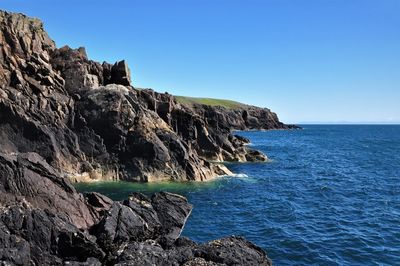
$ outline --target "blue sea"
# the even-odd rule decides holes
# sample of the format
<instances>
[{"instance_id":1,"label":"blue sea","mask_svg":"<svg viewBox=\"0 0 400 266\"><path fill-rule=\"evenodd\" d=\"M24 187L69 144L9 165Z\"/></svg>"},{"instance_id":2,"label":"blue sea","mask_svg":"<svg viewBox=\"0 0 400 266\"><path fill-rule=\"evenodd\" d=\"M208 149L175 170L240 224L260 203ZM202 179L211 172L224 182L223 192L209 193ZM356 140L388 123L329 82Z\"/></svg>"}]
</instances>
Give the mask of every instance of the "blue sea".
<instances>
[{"instance_id":1,"label":"blue sea","mask_svg":"<svg viewBox=\"0 0 400 266\"><path fill-rule=\"evenodd\" d=\"M276 265L400 265L400 126L394 125L304 125L304 130L236 132L252 140L250 147L265 152L271 160L266 163L232 163L226 165L238 176L221 178L215 181L204 183L169 183L149 184L111 183L81 184L77 187L82 191L99 191L115 199L122 199L134 191L138 191L150 194L156 191L165 190L182 194L195 206L182 234L199 242L203 242L230 235L238 235L243 236L263 248Z\"/></svg>"}]
</instances>

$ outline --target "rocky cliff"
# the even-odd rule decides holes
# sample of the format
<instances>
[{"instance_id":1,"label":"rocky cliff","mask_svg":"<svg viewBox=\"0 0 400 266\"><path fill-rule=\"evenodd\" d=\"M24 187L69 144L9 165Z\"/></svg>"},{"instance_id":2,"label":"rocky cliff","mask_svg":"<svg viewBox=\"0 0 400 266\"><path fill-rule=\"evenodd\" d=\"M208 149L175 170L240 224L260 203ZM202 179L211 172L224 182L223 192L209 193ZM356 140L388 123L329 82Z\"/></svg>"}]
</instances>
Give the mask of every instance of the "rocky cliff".
<instances>
[{"instance_id":1,"label":"rocky cliff","mask_svg":"<svg viewBox=\"0 0 400 266\"><path fill-rule=\"evenodd\" d=\"M235 130L247 130L294 129L299 127L292 125L287 125L280 122L276 114L267 109L238 103L234 108L230 108L218 105L214 106L192 102L181 102L171 95L158 93L150 89L143 89L139 91L141 103L146 106L146 108L156 112L191 148L195 150L200 157L213 161L266 161L266 156L258 151L252 150L245 146L250 140L231 134Z\"/></svg>"},{"instance_id":2,"label":"rocky cliff","mask_svg":"<svg viewBox=\"0 0 400 266\"><path fill-rule=\"evenodd\" d=\"M0 257L1 265L271 265L263 250L241 238L232 237L201 244L179 237L192 207L183 197L168 193L157 193L150 198L136 193L123 202L116 202L98 193L78 194L70 181L87 181L101 179L121 179L133 181L155 181L164 179L205 181L216 176L231 173L224 166L208 161L264 161L266 156L245 146L248 140L230 133L235 129L263 129L286 128L270 110L244 105L236 109L196 104L182 104L172 95L132 87L130 70L124 60L113 64L95 62L88 59L84 48L74 49L67 47L57 48L44 30L41 21L18 14L0 11Z\"/></svg>"},{"instance_id":3,"label":"rocky cliff","mask_svg":"<svg viewBox=\"0 0 400 266\"><path fill-rule=\"evenodd\" d=\"M44 30L41 21L18 14L0 12L0 19L0 150L5 153L37 152L52 166L61 171L72 179L79 181L89 181L95 179L121 179L133 181L153 181L165 179L184 180L207 180L216 176L231 173L223 165L212 163L208 161L251 161L266 160L265 156L259 152L248 149L245 145L247 140L230 134L232 129L261 129L288 128L278 120L276 115L268 110L244 105L236 110L204 105L187 105L178 103L173 95L157 93L151 90L135 89L131 83L131 74L125 61L118 62L113 65L105 62L101 64L88 59L84 48L74 49L67 47L57 48Z\"/></svg>"}]
</instances>

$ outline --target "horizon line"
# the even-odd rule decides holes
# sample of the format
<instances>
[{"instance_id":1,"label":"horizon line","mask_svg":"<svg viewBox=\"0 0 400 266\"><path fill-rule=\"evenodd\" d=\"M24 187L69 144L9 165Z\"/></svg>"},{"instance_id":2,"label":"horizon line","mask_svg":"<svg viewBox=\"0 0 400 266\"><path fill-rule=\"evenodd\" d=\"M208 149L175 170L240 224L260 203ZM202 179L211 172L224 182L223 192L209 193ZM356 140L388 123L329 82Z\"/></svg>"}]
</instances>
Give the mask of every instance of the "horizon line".
<instances>
[{"instance_id":1,"label":"horizon line","mask_svg":"<svg viewBox=\"0 0 400 266\"><path fill-rule=\"evenodd\" d=\"M302 121L304 122L283 122L286 124L305 125L400 125L400 121L398 122L386 122L382 121L378 122L374 121L370 122L356 122L358 121L352 122L330 122L312 121L308 122Z\"/></svg>"}]
</instances>

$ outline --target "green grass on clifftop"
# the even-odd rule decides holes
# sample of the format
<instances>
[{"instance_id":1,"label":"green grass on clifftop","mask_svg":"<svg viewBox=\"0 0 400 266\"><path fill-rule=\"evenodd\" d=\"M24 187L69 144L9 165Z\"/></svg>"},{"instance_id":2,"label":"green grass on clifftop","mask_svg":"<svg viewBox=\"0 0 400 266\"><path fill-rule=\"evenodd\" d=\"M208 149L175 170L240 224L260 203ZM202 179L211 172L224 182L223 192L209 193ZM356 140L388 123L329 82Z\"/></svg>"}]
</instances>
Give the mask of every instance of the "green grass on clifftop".
<instances>
[{"instance_id":1,"label":"green grass on clifftop","mask_svg":"<svg viewBox=\"0 0 400 266\"><path fill-rule=\"evenodd\" d=\"M221 99L205 98L186 97L184 96L175 96L176 99L179 103L187 105L200 104L214 106L220 106L231 109L237 108L242 106L243 104L234 101Z\"/></svg>"}]
</instances>

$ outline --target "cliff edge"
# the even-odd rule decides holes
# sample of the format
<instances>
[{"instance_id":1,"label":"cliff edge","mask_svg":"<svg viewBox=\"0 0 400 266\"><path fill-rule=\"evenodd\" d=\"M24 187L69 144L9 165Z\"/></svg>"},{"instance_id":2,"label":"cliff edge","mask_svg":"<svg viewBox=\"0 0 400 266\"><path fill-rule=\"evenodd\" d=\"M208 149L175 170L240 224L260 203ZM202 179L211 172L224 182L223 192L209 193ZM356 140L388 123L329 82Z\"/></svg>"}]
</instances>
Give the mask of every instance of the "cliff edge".
<instances>
[{"instance_id":1,"label":"cliff edge","mask_svg":"<svg viewBox=\"0 0 400 266\"><path fill-rule=\"evenodd\" d=\"M84 48L74 49L67 47L57 48L45 31L40 20L29 18L21 14L0 12L0 135L0 151L10 154L15 153L37 152L51 165L76 181L104 180L155 181L166 179L206 181L220 175L230 174L229 170L221 164L210 163L209 161L266 161L266 156L245 146L247 140L230 134L232 129L271 129L288 127L279 121L276 115L268 110L244 105L237 109L231 110L218 106L184 104L170 94L138 89L132 86L130 69L124 60L114 64L94 62L88 59Z\"/></svg>"}]
</instances>

